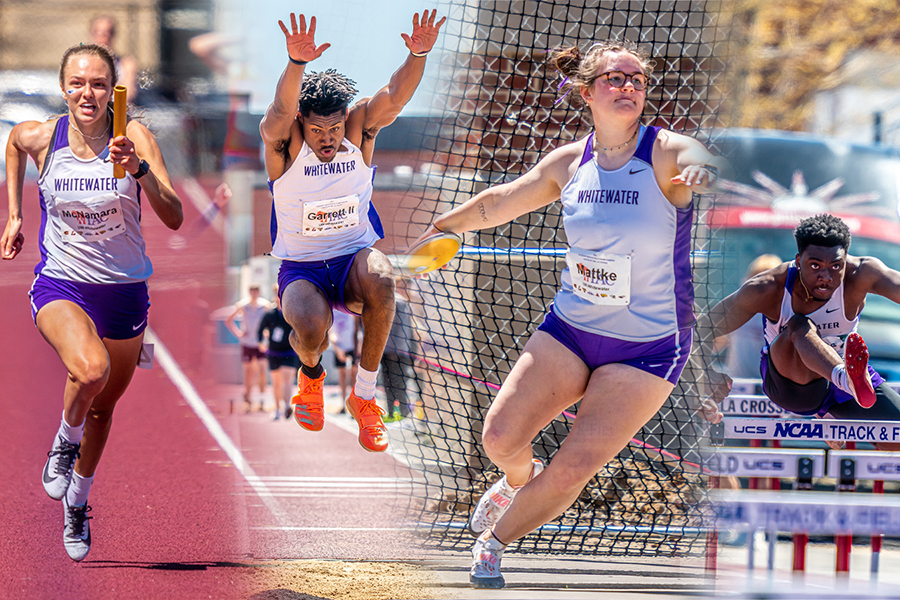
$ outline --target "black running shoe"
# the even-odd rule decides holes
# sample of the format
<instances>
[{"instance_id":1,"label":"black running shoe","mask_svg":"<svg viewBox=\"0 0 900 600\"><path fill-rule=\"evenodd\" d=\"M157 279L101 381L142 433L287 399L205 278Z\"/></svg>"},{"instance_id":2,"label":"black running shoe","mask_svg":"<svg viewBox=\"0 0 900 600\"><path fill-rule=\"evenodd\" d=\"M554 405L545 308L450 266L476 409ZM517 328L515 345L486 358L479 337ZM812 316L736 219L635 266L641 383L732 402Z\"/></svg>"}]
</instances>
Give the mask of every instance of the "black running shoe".
<instances>
[{"instance_id":1,"label":"black running shoe","mask_svg":"<svg viewBox=\"0 0 900 600\"><path fill-rule=\"evenodd\" d=\"M72 478L75 460L79 457L80 444L72 444L61 439L57 433L52 450L48 454L48 458L44 468L42 478L44 488L49 497L55 500L61 500L66 493Z\"/></svg>"}]
</instances>

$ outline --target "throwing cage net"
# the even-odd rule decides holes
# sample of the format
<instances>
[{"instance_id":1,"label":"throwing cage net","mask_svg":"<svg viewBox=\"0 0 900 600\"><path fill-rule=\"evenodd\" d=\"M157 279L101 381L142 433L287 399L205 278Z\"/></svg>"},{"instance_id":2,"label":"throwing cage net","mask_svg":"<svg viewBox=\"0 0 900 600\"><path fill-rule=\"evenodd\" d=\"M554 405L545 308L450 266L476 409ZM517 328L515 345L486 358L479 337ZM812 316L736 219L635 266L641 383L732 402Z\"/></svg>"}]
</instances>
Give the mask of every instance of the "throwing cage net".
<instances>
[{"instance_id":1,"label":"throwing cage net","mask_svg":"<svg viewBox=\"0 0 900 600\"><path fill-rule=\"evenodd\" d=\"M429 119L420 158L430 166L412 178L391 224L400 241L411 242L440 214L489 186L514 180L552 150L590 133L589 115L557 90L562 79L548 59L550 49L577 44L584 50L596 41L617 37L635 40L657 61L642 122L693 135L712 148L725 61L718 51L726 34L712 2L674 0L654 2L568 0L445 3L438 11L449 16L438 43L444 46L434 80L424 80L419 90L433 89L439 116ZM481 434L485 413L528 339L541 322L559 286L566 242L558 202L497 228L466 234L461 254L446 268L425 279L406 280L399 286L409 302L398 309L408 348L400 352L406 377L384 374L389 401L408 402L415 413L405 426L392 428L392 447L416 475L409 509L429 547L468 549L473 539L465 526L472 507L500 473L482 451ZM671 397L616 458L598 473L564 515L510 546L510 551L648 555L702 552L703 520L697 505L706 492L698 467L698 428L691 409L699 374L689 366ZM695 196L693 267L698 312L719 293L712 236L702 218L711 200ZM535 457L551 462L579 412L577 404L555 418L534 440Z\"/></svg>"}]
</instances>

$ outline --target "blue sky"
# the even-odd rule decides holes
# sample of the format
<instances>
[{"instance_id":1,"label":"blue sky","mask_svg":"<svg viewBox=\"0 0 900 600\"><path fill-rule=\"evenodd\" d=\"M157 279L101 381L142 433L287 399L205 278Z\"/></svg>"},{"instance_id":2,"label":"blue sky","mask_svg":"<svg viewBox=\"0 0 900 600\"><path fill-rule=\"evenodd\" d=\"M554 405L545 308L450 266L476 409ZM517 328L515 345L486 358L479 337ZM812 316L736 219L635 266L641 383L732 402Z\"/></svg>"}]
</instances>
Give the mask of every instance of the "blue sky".
<instances>
[{"instance_id":1,"label":"blue sky","mask_svg":"<svg viewBox=\"0 0 900 600\"><path fill-rule=\"evenodd\" d=\"M307 68L316 71L333 68L355 80L361 96L370 95L388 83L391 75L402 63L409 54L399 33L411 33L413 15L426 9L439 8L439 17L442 13L436 2L429 3L418 0L343 0L339 2L286 2L282 0L254 3L243 0L221 0L218 6L217 30L236 37L236 42L227 54L236 59L231 78L231 86L251 93L251 112L262 113L272 100L276 83L287 62L284 36L278 25L279 18L289 25L290 12L303 13L308 18L314 14L317 19L316 44L328 42L333 45ZM403 114L421 114L427 111L429 94L419 91ZM431 67L437 62L431 57Z\"/></svg>"}]
</instances>

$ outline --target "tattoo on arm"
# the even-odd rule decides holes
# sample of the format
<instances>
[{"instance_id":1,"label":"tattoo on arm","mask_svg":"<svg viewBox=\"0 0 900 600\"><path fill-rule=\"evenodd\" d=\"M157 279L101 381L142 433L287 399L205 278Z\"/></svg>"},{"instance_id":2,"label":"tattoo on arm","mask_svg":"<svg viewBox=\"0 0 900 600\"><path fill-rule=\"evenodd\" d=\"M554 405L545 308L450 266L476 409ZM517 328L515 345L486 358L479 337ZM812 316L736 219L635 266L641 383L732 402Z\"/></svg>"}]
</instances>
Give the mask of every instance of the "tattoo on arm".
<instances>
[{"instance_id":1,"label":"tattoo on arm","mask_svg":"<svg viewBox=\"0 0 900 600\"><path fill-rule=\"evenodd\" d=\"M483 222L487 222L488 220L486 213L486 211L483 203L479 203L477 206Z\"/></svg>"}]
</instances>

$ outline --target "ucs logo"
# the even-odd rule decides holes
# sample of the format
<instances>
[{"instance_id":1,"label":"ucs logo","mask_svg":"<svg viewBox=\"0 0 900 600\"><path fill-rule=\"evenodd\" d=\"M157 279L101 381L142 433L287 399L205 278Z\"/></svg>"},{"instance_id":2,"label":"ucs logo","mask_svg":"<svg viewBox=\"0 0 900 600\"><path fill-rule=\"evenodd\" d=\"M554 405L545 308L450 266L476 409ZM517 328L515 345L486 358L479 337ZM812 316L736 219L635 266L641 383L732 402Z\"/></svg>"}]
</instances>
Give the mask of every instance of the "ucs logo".
<instances>
[{"instance_id":1,"label":"ucs logo","mask_svg":"<svg viewBox=\"0 0 900 600\"><path fill-rule=\"evenodd\" d=\"M742 433L746 434L763 435L767 434L767 426L758 425L760 426L747 425L741 426L739 425L734 427L734 432L739 434Z\"/></svg>"}]
</instances>

